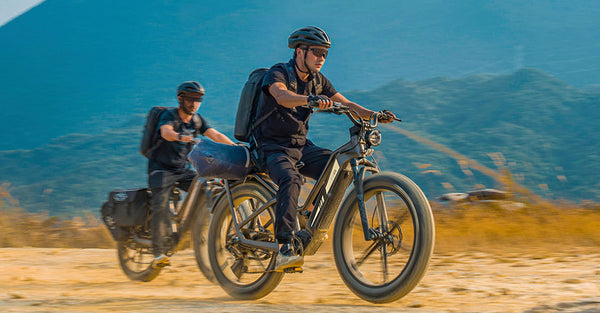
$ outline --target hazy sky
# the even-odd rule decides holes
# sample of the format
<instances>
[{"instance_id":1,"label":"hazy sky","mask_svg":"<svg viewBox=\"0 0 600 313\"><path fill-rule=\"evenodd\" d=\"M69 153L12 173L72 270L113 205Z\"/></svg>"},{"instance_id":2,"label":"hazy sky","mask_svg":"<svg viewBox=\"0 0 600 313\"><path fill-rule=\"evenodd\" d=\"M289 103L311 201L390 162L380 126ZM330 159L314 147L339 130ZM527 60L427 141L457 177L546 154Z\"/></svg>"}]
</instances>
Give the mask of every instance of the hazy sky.
<instances>
[{"instance_id":1,"label":"hazy sky","mask_svg":"<svg viewBox=\"0 0 600 313\"><path fill-rule=\"evenodd\" d=\"M0 27L16 17L20 15L35 6L44 1L45 0L0 0Z\"/></svg>"}]
</instances>

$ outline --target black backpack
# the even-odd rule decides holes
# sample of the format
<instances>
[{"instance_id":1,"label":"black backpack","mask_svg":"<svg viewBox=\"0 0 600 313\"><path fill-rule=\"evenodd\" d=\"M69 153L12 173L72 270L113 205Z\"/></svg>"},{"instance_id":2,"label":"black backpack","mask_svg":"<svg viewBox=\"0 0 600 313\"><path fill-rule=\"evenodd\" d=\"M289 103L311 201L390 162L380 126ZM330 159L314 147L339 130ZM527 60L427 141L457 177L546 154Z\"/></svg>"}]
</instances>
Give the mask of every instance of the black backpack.
<instances>
[{"instance_id":1,"label":"black backpack","mask_svg":"<svg viewBox=\"0 0 600 313\"><path fill-rule=\"evenodd\" d=\"M234 137L239 140L245 142L249 142L253 132L257 126L269 117L277 108L274 108L266 114L257 119L258 104L260 96L263 79L269 69L265 68L260 68L253 71L250 75L242 90L238 106L235 123L234 132ZM280 63L275 66L282 66L287 74L287 89L296 93L297 87L297 82L294 74L294 70L290 63Z\"/></svg>"},{"instance_id":2,"label":"black backpack","mask_svg":"<svg viewBox=\"0 0 600 313\"><path fill-rule=\"evenodd\" d=\"M149 158L156 147L158 147L159 142L162 138L157 128L158 123L161 115L167 110L175 110L176 112L177 108L166 107L162 106L156 106L151 108L147 115L140 146L140 153L147 158ZM197 135L199 134L199 130L201 126L201 120L197 113L192 116ZM179 126L179 120L175 121L174 129L178 130Z\"/></svg>"}]
</instances>

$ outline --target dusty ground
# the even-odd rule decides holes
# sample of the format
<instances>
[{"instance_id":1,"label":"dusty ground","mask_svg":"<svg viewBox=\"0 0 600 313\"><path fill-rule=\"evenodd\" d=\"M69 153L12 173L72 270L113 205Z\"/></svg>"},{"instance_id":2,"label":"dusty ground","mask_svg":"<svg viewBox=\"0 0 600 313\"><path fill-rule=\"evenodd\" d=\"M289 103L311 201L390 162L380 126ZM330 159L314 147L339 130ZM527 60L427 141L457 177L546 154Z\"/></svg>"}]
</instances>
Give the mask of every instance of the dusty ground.
<instances>
[{"instance_id":1,"label":"dusty ground","mask_svg":"<svg viewBox=\"0 0 600 313\"><path fill-rule=\"evenodd\" d=\"M219 287L208 282L197 269L192 250L181 251L172 258L173 266L164 270L158 278L148 283L130 282L118 267L115 250L105 249L46 249L20 248L16 249L0 249L0 312L283 312L519 312L600 312L600 249L573 250L568 252L509 253L505 252L501 255L486 253L436 254L424 279L410 294L396 302L384 305L373 305L358 298L346 288L335 269L331 253L328 249L307 259L303 274L288 274L275 291L265 298L255 301L240 301L232 299Z\"/></svg>"}]
</instances>

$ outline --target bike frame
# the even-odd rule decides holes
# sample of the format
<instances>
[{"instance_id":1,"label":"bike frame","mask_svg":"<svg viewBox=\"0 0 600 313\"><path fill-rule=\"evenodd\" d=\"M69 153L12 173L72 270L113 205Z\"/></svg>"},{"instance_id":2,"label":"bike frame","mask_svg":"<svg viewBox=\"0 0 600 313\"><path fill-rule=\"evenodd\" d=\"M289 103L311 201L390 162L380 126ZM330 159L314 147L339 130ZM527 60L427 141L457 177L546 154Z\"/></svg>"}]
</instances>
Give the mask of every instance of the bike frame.
<instances>
[{"instance_id":1,"label":"bike frame","mask_svg":"<svg viewBox=\"0 0 600 313\"><path fill-rule=\"evenodd\" d=\"M174 220L179 226L178 232L183 233L187 232L191 227L192 223L195 219L198 209L191 209L193 208L197 208L197 203L199 200L199 195L201 194L202 184L200 181L200 177L196 176L193 180L189 188L186 196L183 202L179 208L178 213Z\"/></svg>"},{"instance_id":2,"label":"bike frame","mask_svg":"<svg viewBox=\"0 0 600 313\"><path fill-rule=\"evenodd\" d=\"M364 138L365 131L374 129L377 125L369 122L358 122L354 117L348 116L353 120L355 125L350 128L350 140L332 153L324 170L312 189L303 205L299 206L298 211L310 210L306 228L314 237L304 250L304 255L314 255L327 237L327 232L336 214L350 184L354 184L357 195L362 227L364 232L365 240L372 240L378 237L378 232L369 227L368 220L365 209L363 187L363 182L366 171L377 173L379 169L377 164L366 159L368 155L372 157L373 151L367 144ZM278 243L246 239L240 229L270 207L274 206L276 202L275 196L242 221L237 218L231 192L230 181L224 180L225 194L229 203L232 218L239 241L243 244L252 247L275 252L279 249ZM269 180L264 179L259 175L254 174L241 181L237 181L235 185L251 180L254 180L266 187L271 193L276 194L276 186ZM383 207L383 199L382 195L377 195L377 203ZM380 217L387 225L387 217L383 209Z\"/></svg>"},{"instance_id":3,"label":"bike frame","mask_svg":"<svg viewBox=\"0 0 600 313\"><path fill-rule=\"evenodd\" d=\"M193 180L183 201L178 208L178 213L173 219L177 229L177 233L183 234L190 230L192 223L195 219L198 213L197 205L199 200L199 195L201 195L202 184L198 175ZM136 234L134 234L133 240L142 247L151 248L153 245L151 240L141 238ZM175 251L179 250L183 247L178 246L184 242L180 240L174 248ZM179 192L175 186L171 194L176 194ZM179 203L175 203L177 206Z\"/></svg>"}]
</instances>

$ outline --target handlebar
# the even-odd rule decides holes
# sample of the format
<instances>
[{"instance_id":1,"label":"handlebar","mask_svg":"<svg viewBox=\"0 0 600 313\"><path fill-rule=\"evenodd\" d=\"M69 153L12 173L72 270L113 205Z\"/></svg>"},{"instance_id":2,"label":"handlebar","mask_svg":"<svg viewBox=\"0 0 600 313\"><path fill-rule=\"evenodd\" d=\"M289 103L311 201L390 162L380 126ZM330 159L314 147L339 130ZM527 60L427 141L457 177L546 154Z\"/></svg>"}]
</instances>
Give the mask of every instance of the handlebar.
<instances>
[{"instance_id":1,"label":"handlebar","mask_svg":"<svg viewBox=\"0 0 600 313\"><path fill-rule=\"evenodd\" d=\"M309 106L313 108L317 108L317 112L333 113L338 115L345 114L354 124L358 126L362 126L367 123L356 111L338 102L334 102L333 106L326 109L319 109L317 104L313 104ZM372 128L376 127L378 122L380 119L389 120L392 116L389 111L386 110L378 112L373 112L373 113L368 120L368 125ZM399 122L402 120L395 117L392 119Z\"/></svg>"}]
</instances>

